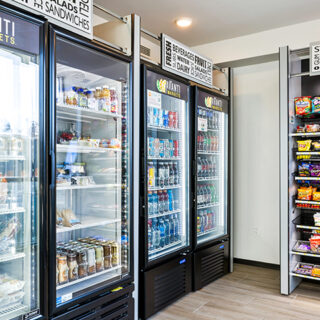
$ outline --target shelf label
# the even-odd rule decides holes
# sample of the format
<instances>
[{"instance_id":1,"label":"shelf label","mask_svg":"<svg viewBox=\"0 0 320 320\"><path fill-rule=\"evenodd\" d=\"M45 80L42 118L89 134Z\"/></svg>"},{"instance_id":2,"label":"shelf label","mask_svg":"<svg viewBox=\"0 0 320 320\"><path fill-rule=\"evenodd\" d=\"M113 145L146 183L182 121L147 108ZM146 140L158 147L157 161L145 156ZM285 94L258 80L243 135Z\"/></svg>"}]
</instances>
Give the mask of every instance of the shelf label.
<instances>
[{"instance_id":1,"label":"shelf label","mask_svg":"<svg viewBox=\"0 0 320 320\"><path fill-rule=\"evenodd\" d=\"M92 22L93 4L93 0L74 0L70 1L64 0L10 0L26 7L32 11L44 15L48 20L69 30L71 26L73 32L78 33L88 38L92 39L92 33L93 27Z\"/></svg>"},{"instance_id":2,"label":"shelf label","mask_svg":"<svg viewBox=\"0 0 320 320\"><path fill-rule=\"evenodd\" d=\"M28 320L36 317L40 315L40 310L38 309L34 309L36 310L33 310L25 314L24 314L22 319L24 320Z\"/></svg>"},{"instance_id":3,"label":"shelf label","mask_svg":"<svg viewBox=\"0 0 320 320\"><path fill-rule=\"evenodd\" d=\"M198 131L207 132L207 120L206 118L202 118L198 117Z\"/></svg>"},{"instance_id":4,"label":"shelf label","mask_svg":"<svg viewBox=\"0 0 320 320\"><path fill-rule=\"evenodd\" d=\"M320 75L320 42L314 42L310 43L310 76L315 76Z\"/></svg>"},{"instance_id":5,"label":"shelf label","mask_svg":"<svg viewBox=\"0 0 320 320\"><path fill-rule=\"evenodd\" d=\"M206 86L207 87L212 88L212 68L213 64L211 60L195 52L188 47L165 34L162 34L162 67L163 69L193 81Z\"/></svg>"},{"instance_id":6,"label":"shelf label","mask_svg":"<svg viewBox=\"0 0 320 320\"><path fill-rule=\"evenodd\" d=\"M70 294L66 294L56 298L56 304L58 305L63 303L72 299L72 293L68 293Z\"/></svg>"}]
</instances>

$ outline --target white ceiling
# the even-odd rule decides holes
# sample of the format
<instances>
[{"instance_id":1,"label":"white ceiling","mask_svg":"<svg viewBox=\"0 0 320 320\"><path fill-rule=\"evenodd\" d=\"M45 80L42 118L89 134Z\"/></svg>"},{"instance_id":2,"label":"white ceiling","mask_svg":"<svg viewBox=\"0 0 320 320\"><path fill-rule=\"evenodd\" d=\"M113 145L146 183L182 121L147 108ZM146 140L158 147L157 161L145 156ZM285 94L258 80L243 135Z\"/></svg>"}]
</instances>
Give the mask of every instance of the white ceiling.
<instances>
[{"instance_id":1,"label":"white ceiling","mask_svg":"<svg viewBox=\"0 0 320 320\"><path fill-rule=\"evenodd\" d=\"M143 27L156 34L165 33L186 44L192 46L254 33L279 27L304 22L311 20L320 19L320 0L156 0L94 0L95 2L112 11L122 16L135 13L141 16ZM191 27L184 30L178 29L174 23L175 19L182 16L186 16L193 19L193 23Z\"/></svg>"}]
</instances>

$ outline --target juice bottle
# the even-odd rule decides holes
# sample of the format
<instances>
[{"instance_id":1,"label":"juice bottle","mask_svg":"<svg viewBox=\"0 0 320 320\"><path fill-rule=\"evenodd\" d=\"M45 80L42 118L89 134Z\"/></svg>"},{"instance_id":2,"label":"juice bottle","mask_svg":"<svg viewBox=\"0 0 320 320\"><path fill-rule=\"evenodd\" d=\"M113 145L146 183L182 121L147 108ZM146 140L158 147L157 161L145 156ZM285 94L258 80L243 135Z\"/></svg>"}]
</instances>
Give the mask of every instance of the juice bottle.
<instances>
[{"instance_id":1,"label":"juice bottle","mask_svg":"<svg viewBox=\"0 0 320 320\"><path fill-rule=\"evenodd\" d=\"M111 112L114 113L118 113L118 108L119 110L118 103L118 99L116 90L113 86L113 88L110 88L110 96L111 108Z\"/></svg>"},{"instance_id":2,"label":"juice bottle","mask_svg":"<svg viewBox=\"0 0 320 320\"><path fill-rule=\"evenodd\" d=\"M102 105L101 96L102 92L101 87L96 87L96 89L94 94L95 100L96 98L96 103L98 107L98 110L102 110Z\"/></svg>"},{"instance_id":3,"label":"juice bottle","mask_svg":"<svg viewBox=\"0 0 320 320\"><path fill-rule=\"evenodd\" d=\"M111 102L110 91L108 87L109 86L103 86L102 92L101 94L102 110L106 112L110 112L111 110Z\"/></svg>"}]
</instances>

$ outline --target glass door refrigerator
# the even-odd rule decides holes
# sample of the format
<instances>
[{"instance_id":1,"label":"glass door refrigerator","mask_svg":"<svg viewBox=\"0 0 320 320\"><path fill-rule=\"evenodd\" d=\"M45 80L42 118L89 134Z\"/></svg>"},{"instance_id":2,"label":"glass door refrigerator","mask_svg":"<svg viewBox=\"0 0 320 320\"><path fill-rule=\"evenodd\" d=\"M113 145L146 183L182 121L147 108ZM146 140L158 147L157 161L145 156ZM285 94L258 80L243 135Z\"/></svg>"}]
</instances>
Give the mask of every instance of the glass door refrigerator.
<instances>
[{"instance_id":1,"label":"glass door refrigerator","mask_svg":"<svg viewBox=\"0 0 320 320\"><path fill-rule=\"evenodd\" d=\"M197 290L228 272L229 240L229 211L228 190L229 186L228 179L228 156L229 102L228 97L195 86L193 87L194 137L194 161L192 174L194 178L193 235L193 290Z\"/></svg>"},{"instance_id":2,"label":"glass door refrigerator","mask_svg":"<svg viewBox=\"0 0 320 320\"><path fill-rule=\"evenodd\" d=\"M190 206L190 174L190 127L189 104L189 87L187 82L157 68L142 65L142 106L141 111L143 127L141 125L141 170L142 174L141 185L141 211L140 256L141 260L140 267L141 272L140 283L140 318L147 318L187 292L191 290L191 265L190 256L186 254L190 248L190 228L189 224Z\"/></svg>"},{"instance_id":3,"label":"glass door refrigerator","mask_svg":"<svg viewBox=\"0 0 320 320\"><path fill-rule=\"evenodd\" d=\"M76 316L86 319L97 319L108 314L110 319L132 317L132 240L131 156L132 152L131 95L131 63L129 59L108 51L90 42L78 39L57 29L50 28L51 49L50 56L51 88L50 115L51 119L50 136L51 171L50 254L50 314L55 315L57 319L72 319Z\"/></svg>"},{"instance_id":4,"label":"glass door refrigerator","mask_svg":"<svg viewBox=\"0 0 320 320\"><path fill-rule=\"evenodd\" d=\"M25 16L0 5L0 86L1 90L0 119L0 320L20 318L29 319L35 317L40 319L40 307L44 306L42 279L43 274L40 268L43 262L40 252L44 249L41 243L43 216L42 217L43 194L40 187L43 183L44 176L40 164L46 161L43 150L43 116L44 106L43 93L44 75L43 71L44 65L43 43L44 25L41 21Z\"/></svg>"}]
</instances>

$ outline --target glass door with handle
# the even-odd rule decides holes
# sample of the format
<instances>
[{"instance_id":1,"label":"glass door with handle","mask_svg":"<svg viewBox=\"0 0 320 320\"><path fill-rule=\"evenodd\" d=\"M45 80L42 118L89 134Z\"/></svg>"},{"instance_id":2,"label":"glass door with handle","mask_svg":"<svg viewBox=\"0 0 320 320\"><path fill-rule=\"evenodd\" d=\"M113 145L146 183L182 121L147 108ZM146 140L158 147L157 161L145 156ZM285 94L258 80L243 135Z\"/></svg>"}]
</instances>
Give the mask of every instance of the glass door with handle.
<instances>
[{"instance_id":1,"label":"glass door with handle","mask_svg":"<svg viewBox=\"0 0 320 320\"><path fill-rule=\"evenodd\" d=\"M85 295L98 288L105 287L127 276L130 272L130 164L130 87L129 80L130 64L57 35L56 42L55 120L56 184L56 204L56 307L60 306L64 303Z\"/></svg>"},{"instance_id":2,"label":"glass door with handle","mask_svg":"<svg viewBox=\"0 0 320 320\"><path fill-rule=\"evenodd\" d=\"M0 43L0 85L1 91L0 116L0 319L13 319L29 313L39 314L40 302L40 259L39 255L40 184L40 143L41 117L43 105L41 101L42 74L41 69L43 65L42 44L40 40L42 29L41 22L19 18L13 12L0 9L0 28L1 32Z\"/></svg>"}]
</instances>

